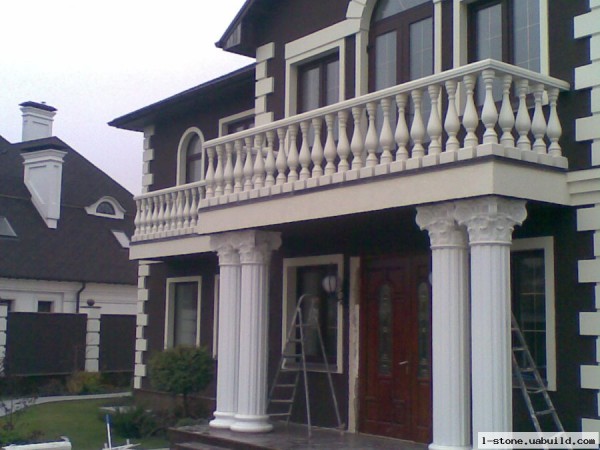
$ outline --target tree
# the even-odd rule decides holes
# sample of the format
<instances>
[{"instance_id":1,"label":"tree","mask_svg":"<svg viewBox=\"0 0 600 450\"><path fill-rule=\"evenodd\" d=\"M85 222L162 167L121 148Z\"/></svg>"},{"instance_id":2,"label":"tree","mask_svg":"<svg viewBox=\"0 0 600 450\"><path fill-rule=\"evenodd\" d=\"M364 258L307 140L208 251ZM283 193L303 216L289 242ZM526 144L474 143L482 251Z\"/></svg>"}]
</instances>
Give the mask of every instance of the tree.
<instances>
[{"instance_id":1,"label":"tree","mask_svg":"<svg viewBox=\"0 0 600 450\"><path fill-rule=\"evenodd\" d=\"M213 360L208 351L203 348L184 346L178 346L153 355L149 362L149 374L152 385L157 389L176 395L182 395L184 412L189 417L189 395L200 391L207 387L213 377Z\"/></svg>"}]
</instances>

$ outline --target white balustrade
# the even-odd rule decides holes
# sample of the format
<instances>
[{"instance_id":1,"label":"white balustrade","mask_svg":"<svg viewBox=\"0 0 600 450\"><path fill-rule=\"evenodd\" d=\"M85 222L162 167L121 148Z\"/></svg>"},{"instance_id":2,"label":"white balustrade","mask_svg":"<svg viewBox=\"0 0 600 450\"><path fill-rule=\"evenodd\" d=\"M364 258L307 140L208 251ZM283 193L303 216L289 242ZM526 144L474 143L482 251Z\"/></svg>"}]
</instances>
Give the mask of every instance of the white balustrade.
<instances>
[{"instance_id":1,"label":"white balustrade","mask_svg":"<svg viewBox=\"0 0 600 450\"><path fill-rule=\"evenodd\" d=\"M132 240L154 239L191 233L199 220L198 209L243 200L370 177L429 167L490 154L546 165L567 168L559 143L562 131L557 109L559 92L570 88L566 82L493 60L485 60L423 78L209 141L204 143L206 168L203 181L137 196L136 232ZM248 195L253 190L260 190L260 194ZM502 88L499 97L494 87Z\"/></svg>"}]
</instances>

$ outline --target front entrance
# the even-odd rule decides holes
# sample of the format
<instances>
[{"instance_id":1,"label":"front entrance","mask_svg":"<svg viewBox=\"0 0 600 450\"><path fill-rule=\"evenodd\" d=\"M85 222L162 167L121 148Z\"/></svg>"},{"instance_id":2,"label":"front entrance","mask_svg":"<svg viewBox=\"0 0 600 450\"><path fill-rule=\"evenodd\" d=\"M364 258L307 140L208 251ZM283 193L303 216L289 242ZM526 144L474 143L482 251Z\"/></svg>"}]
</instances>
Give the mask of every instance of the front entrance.
<instances>
[{"instance_id":1,"label":"front entrance","mask_svg":"<svg viewBox=\"0 0 600 450\"><path fill-rule=\"evenodd\" d=\"M422 442L431 442L432 426L431 381L431 310L430 262L427 255L367 259L363 265L362 278L360 333L360 388L359 431L366 433Z\"/></svg>"}]
</instances>

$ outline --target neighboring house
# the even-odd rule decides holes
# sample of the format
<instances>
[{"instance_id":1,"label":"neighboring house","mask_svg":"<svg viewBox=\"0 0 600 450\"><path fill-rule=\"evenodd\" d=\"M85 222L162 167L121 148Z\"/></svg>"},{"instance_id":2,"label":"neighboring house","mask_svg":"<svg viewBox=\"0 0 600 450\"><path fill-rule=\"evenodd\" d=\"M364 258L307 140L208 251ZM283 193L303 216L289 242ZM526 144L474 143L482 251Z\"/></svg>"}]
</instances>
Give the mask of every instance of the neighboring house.
<instances>
[{"instance_id":1,"label":"neighboring house","mask_svg":"<svg viewBox=\"0 0 600 450\"><path fill-rule=\"evenodd\" d=\"M471 448L478 431L532 430L520 393L512 395L510 310L514 311L566 430L599 431L600 362L596 347L600 331L600 270L598 242L600 226L600 3L596 0L400 1L384 0L248 0L218 43L223 50L256 58L257 63L116 119L110 125L144 133L143 193L138 198L131 258L141 260L135 386L141 394L149 387L147 364L150 354L181 343L212 347L218 359L215 418L210 426L250 432L270 431L265 402L296 302L304 292L321 298L317 304L328 360L348 430L430 443L433 448ZM325 366L314 359L309 366L313 424L328 426L336 424L327 400ZM329 274L338 277L337 295L328 295L320 282ZM304 421L301 395L295 420Z\"/></svg>"},{"instance_id":2,"label":"neighboring house","mask_svg":"<svg viewBox=\"0 0 600 450\"><path fill-rule=\"evenodd\" d=\"M72 313L77 312L92 299L100 309L100 314L136 314L137 286L137 263L129 260L129 240L132 234L135 205L132 194L57 137L52 137L52 124L56 109L45 104L26 102L21 105L23 116L23 142L11 143L0 137L0 302L8 304L8 311Z\"/></svg>"}]
</instances>

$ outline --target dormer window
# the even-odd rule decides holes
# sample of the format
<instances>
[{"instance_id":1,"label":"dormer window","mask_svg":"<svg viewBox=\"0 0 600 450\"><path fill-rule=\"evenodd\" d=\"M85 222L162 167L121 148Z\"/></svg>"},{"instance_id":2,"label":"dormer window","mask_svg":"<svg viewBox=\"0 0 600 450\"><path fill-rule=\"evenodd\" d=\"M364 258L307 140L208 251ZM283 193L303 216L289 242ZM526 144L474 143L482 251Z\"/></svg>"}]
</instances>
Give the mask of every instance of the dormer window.
<instances>
[{"instance_id":1,"label":"dormer window","mask_svg":"<svg viewBox=\"0 0 600 450\"><path fill-rule=\"evenodd\" d=\"M91 205L85 208L88 214L103 217L117 219L123 219L124 217L125 209L121 206L117 200L111 197L106 196L99 199Z\"/></svg>"},{"instance_id":2,"label":"dormer window","mask_svg":"<svg viewBox=\"0 0 600 450\"><path fill-rule=\"evenodd\" d=\"M3 216L0 216L0 237L16 237L17 235L7 218Z\"/></svg>"}]
</instances>

